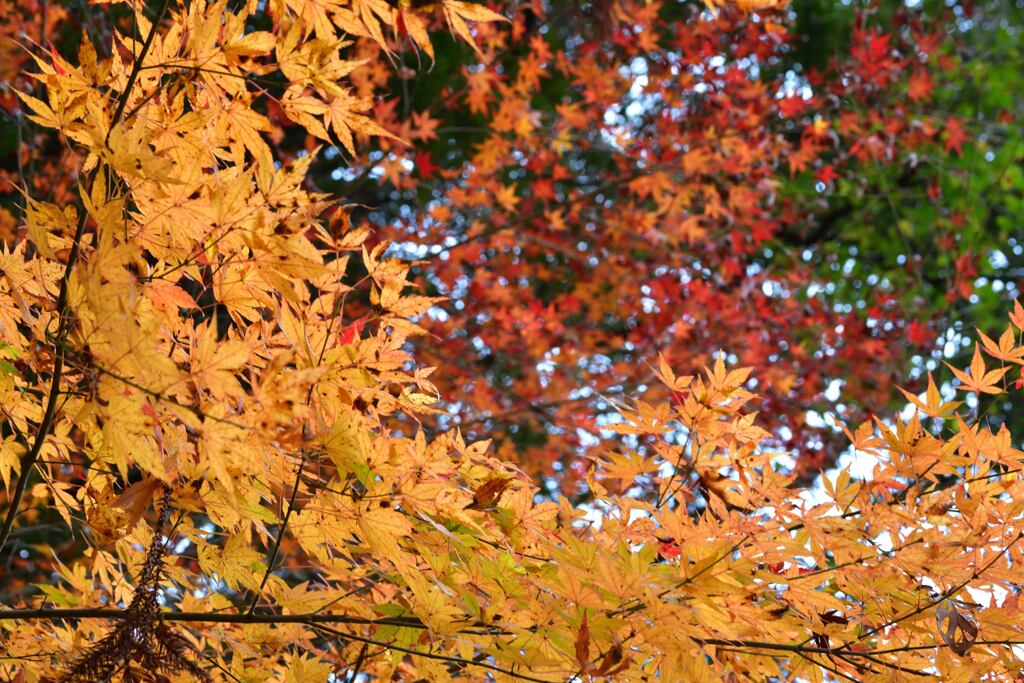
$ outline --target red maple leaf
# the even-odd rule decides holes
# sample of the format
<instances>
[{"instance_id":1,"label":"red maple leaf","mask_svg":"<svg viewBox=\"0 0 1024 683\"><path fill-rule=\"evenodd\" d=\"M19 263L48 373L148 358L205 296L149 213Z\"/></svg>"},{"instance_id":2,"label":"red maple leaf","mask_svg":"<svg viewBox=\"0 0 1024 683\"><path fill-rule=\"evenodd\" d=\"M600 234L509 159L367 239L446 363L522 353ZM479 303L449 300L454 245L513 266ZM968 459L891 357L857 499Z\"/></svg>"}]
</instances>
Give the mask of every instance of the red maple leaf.
<instances>
[{"instance_id":1,"label":"red maple leaf","mask_svg":"<svg viewBox=\"0 0 1024 683\"><path fill-rule=\"evenodd\" d=\"M358 338L369 319L368 317L361 317L342 329L339 333L339 340L341 344L349 344Z\"/></svg>"},{"instance_id":2,"label":"red maple leaf","mask_svg":"<svg viewBox=\"0 0 1024 683\"><path fill-rule=\"evenodd\" d=\"M930 343L934 335L929 330L925 324L915 320L910 322L907 328L906 336L908 341L913 344L919 346L924 346Z\"/></svg>"},{"instance_id":3,"label":"red maple leaf","mask_svg":"<svg viewBox=\"0 0 1024 683\"><path fill-rule=\"evenodd\" d=\"M548 178L535 180L532 185L533 195L539 199L547 201L551 201L555 199L555 194L553 182Z\"/></svg>"},{"instance_id":4,"label":"red maple leaf","mask_svg":"<svg viewBox=\"0 0 1024 683\"><path fill-rule=\"evenodd\" d=\"M944 137L946 141L945 148L947 152L955 151L959 156L962 152L961 146L967 139L962 127L962 122L958 119L954 117L949 117L945 123L945 132Z\"/></svg>"},{"instance_id":5,"label":"red maple leaf","mask_svg":"<svg viewBox=\"0 0 1024 683\"><path fill-rule=\"evenodd\" d=\"M414 157L414 163L420 178L425 179L429 179L435 176L440 167L433 163L431 155L428 151L422 151L416 153Z\"/></svg>"},{"instance_id":6,"label":"red maple leaf","mask_svg":"<svg viewBox=\"0 0 1024 683\"><path fill-rule=\"evenodd\" d=\"M823 183L828 184L832 183L838 176L833 165L829 164L824 166L817 172L816 177L817 180Z\"/></svg>"},{"instance_id":7,"label":"red maple leaf","mask_svg":"<svg viewBox=\"0 0 1024 683\"><path fill-rule=\"evenodd\" d=\"M681 553L681 548L673 541L660 543L659 552L665 559L672 559L679 556Z\"/></svg>"},{"instance_id":8,"label":"red maple leaf","mask_svg":"<svg viewBox=\"0 0 1024 683\"><path fill-rule=\"evenodd\" d=\"M908 95L911 100L915 102L929 99L933 88L933 84L928 73L924 71L920 71L910 76L908 80Z\"/></svg>"}]
</instances>

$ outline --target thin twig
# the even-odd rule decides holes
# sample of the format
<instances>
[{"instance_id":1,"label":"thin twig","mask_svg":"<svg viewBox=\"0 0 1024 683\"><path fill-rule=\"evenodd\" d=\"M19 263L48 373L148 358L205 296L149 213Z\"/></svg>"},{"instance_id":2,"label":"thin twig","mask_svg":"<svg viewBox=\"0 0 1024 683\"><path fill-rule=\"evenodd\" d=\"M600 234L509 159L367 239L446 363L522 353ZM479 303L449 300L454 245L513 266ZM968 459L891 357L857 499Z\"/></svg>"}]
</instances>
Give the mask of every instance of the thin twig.
<instances>
[{"instance_id":1,"label":"thin twig","mask_svg":"<svg viewBox=\"0 0 1024 683\"><path fill-rule=\"evenodd\" d=\"M444 661L465 666L473 666L501 673L516 679L528 681L535 683L558 683L554 680L538 678L519 673L502 667L459 657L428 652L400 646L354 634L348 633L317 624L316 629L341 638L363 643L369 645L381 646L392 650L439 661Z\"/></svg>"},{"instance_id":2,"label":"thin twig","mask_svg":"<svg viewBox=\"0 0 1024 683\"><path fill-rule=\"evenodd\" d=\"M272 549L267 567L260 584L259 588L253 596L247 610L248 615L253 614L265 587L273 571L278 559L280 547L284 537L290 517L295 507L295 502L302 478L303 469L305 465L305 456L302 454L291 494L288 502L288 506L281 523Z\"/></svg>"}]
</instances>

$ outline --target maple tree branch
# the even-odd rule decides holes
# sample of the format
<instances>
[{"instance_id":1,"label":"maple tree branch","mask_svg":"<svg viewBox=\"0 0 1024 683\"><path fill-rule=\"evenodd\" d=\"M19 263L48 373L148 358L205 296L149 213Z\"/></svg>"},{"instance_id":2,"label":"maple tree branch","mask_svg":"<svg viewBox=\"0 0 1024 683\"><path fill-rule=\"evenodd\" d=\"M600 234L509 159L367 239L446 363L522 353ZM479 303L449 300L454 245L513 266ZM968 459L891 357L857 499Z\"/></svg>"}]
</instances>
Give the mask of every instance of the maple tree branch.
<instances>
[{"instance_id":1,"label":"maple tree branch","mask_svg":"<svg viewBox=\"0 0 1024 683\"><path fill-rule=\"evenodd\" d=\"M124 89L119 97L117 107L113 115L104 141L105 145L109 143L110 134L123 115L128 99L142 69L145 58L151 47L159 26L165 15L171 0L164 0L159 14L150 26L150 30L140 52L134 62Z\"/></svg>"},{"instance_id":2,"label":"maple tree branch","mask_svg":"<svg viewBox=\"0 0 1024 683\"><path fill-rule=\"evenodd\" d=\"M751 538L752 534L747 533L724 553L720 555L713 561L698 571L658 593L656 597L660 599L689 584L726 559L731 556ZM637 597L633 604L621 606L606 613L606 615L613 618L620 615L628 615L646 609L647 603Z\"/></svg>"},{"instance_id":3,"label":"maple tree branch","mask_svg":"<svg viewBox=\"0 0 1024 683\"><path fill-rule=\"evenodd\" d=\"M358 654L355 662L351 668L352 675L350 679L354 681L358 680L360 674L360 670L366 658L369 647L369 643L364 643Z\"/></svg>"},{"instance_id":4,"label":"maple tree branch","mask_svg":"<svg viewBox=\"0 0 1024 683\"><path fill-rule=\"evenodd\" d=\"M923 671L902 666L892 662L888 662L873 655L868 653L863 653L863 658L871 662L896 670L913 675L923 677L931 676ZM846 660L851 656L849 655L837 655Z\"/></svg>"},{"instance_id":5,"label":"maple tree branch","mask_svg":"<svg viewBox=\"0 0 1024 683\"><path fill-rule=\"evenodd\" d=\"M937 480L932 488L923 488L916 494L920 497L931 494L941 492L961 483L971 483L977 481L992 479L1019 472L1018 468L1006 472L996 473L965 479L954 477L944 480ZM872 504L884 504L888 505L903 504L915 484L921 483L919 479L914 479L907 482L906 486L888 499L872 501ZM863 510L859 508L852 510L847 510L837 517L844 520L864 514ZM805 528L805 522L800 522L784 527L786 532L791 533ZM822 571L832 570L839 567L833 567Z\"/></svg>"},{"instance_id":6,"label":"maple tree branch","mask_svg":"<svg viewBox=\"0 0 1024 683\"><path fill-rule=\"evenodd\" d=\"M861 673L866 670L875 675L880 675L881 672L867 664L862 662L858 662L846 655L840 654L836 654L836 657L854 667ZM877 662L884 666L887 666L883 659ZM870 661L876 661L869 657L864 658Z\"/></svg>"},{"instance_id":7,"label":"maple tree branch","mask_svg":"<svg viewBox=\"0 0 1024 683\"><path fill-rule=\"evenodd\" d=\"M256 624L305 624L317 629L369 645L373 645L439 660L445 656L406 649L375 640L329 628L327 624L340 624L386 626L427 629L426 625L416 618L389 617L378 619L370 619L345 615L316 613L308 614L263 614L196 612L173 612L165 611L160 613L163 620L172 622ZM879 655L946 647L945 643L900 646L895 648L855 650L847 646L827 648L797 643L776 643L764 641L740 639L694 638L694 643L709 645L731 651L743 648L750 650L766 650L810 654L831 654L867 659L894 669L899 666L879 659ZM43 620L58 621L68 619L124 619L129 617L128 610L104 608L37 608L0 610L0 620ZM1024 641L1003 640L979 641L974 645L1012 647L1022 645ZM453 658L445 661L492 668L490 665ZM533 679L498 668L495 670L539 683L551 683L543 679Z\"/></svg>"},{"instance_id":8,"label":"maple tree branch","mask_svg":"<svg viewBox=\"0 0 1024 683\"><path fill-rule=\"evenodd\" d=\"M253 615L265 587L273 571L279 555L280 547L284 537L290 517L295 507L295 502L302 479L302 475L305 464L304 453L300 460L293 488L288 503L288 507L281 522L270 556L267 568L262 578L259 588L253 596L247 610L248 615Z\"/></svg>"},{"instance_id":9,"label":"maple tree branch","mask_svg":"<svg viewBox=\"0 0 1024 683\"><path fill-rule=\"evenodd\" d=\"M170 387L163 390L156 390L148 388L129 378L101 366L91 361L86 361L74 358L79 362L98 373L109 377L148 396L154 400L188 411L200 419L208 420L241 429L249 429L246 425L230 419L209 414L202 411L199 407L180 402L167 394ZM64 345L65 354L75 355L76 351Z\"/></svg>"},{"instance_id":10,"label":"maple tree branch","mask_svg":"<svg viewBox=\"0 0 1024 683\"><path fill-rule=\"evenodd\" d=\"M19 511L29 479L55 420L66 353L65 340L70 331L70 313L68 306L70 278L81 254L81 243L84 236L89 214L83 204L82 213L76 231L72 239L64 272L61 278L56 306L58 322L54 343L54 361L48 398L32 448L20 460L19 477L15 485L13 495L0 532L0 553L5 548ZM170 0L164 0L159 16L153 24L141 51L134 63L125 88L118 101L118 105L112 117L105 141L109 141L110 133L123 113L131 90L141 69L143 61L151 46L159 24L167 10Z\"/></svg>"},{"instance_id":11,"label":"maple tree branch","mask_svg":"<svg viewBox=\"0 0 1024 683\"><path fill-rule=\"evenodd\" d=\"M236 683L245 683L214 658L204 652L200 652L200 656L216 668L221 671Z\"/></svg>"},{"instance_id":12,"label":"maple tree branch","mask_svg":"<svg viewBox=\"0 0 1024 683\"><path fill-rule=\"evenodd\" d=\"M428 628L418 617L384 617L375 619L341 614L321 613L291 614L258 614L218 612L185 612L163 611L159 614L164 621L172 622L244 624L341 624L402 627L424 629ZM69 619L124 619L129 617L128 610L109 608L34 608L30 609L0 609L0 620L42 620L57 621ZM483 622L471 622L466 627L488 627Z\"/></svg>"},{"instance_id":13,"label":"maple tree branch","mask_svg":"<svg viewBox=\"0 0 1024 683\"><path fill-rule=\"evenodd\" d=\"M316 629L344 639L349 639L369 645L377 645L392 650L439 661L444 661L464 666L473 666L497 672L521 680L529 681L533 683L558 683L550 679L537 678L498 666L454 656L431 653L404 647L357 635L351 634L321 625L315 625Z\"/></svg>"},{"instance_id":14,"label":"maple tree branch","mask_svg":"<svg viewBox=\"0 0 1024 683\"><path fill-rule=\"evenodd\" d=\"M796 654L803 659L816 666L823 668L845 680L851 681L853 683L858 683L858 680L852 676L843 672L835 665L831 665L824 662L820 662L803 652L798 651Z\"/></svg>"},{"instance_id":15,"label":"maple tree branch","mask_svg":"<svg viewBox=\"0 0 1024 683\"><path fill-rule=\"evenodd\" d=\"M421 651L330 628L325 624L382 625L410 628L428 628L419 619L394 617L379 619L369 619L343 615L321 614L279 614L265 615L238 613L165 612L159 613L163 621L253 624L275 624L292 623L305 624L331 635L369 645L375 645L417 656L468 666L480 667L534 683L556 683L550 680L532 677L502 667L451 656ZM38 608L40 609L0 610L0 620L26 620L35 619L56 620L89 618L120 619L132 618L129 610L102 608Z\"/></svg>"},{"instance_id":16,"label":"maple tree branch","mask_svg":"<svg viewBox=\"0 0 1024 683\"><path fill-rule=\"evenodd\" d=\"M686 480L694 470L694 464L691 459L685 469L685 473L682 477L678 488L673 492L673 485L675 478L683 467L683 462L687 457L687 451L694 433L688 431L685 441L680 448L679 456L676 462L673 466L671 474L664 484L664 492L662 492L662 487L659 482L655 503L655 507L660 509L664 502L672 500L685 484ZM699 447L699 438L698 438L696 447Z\"/></svg>"},{"instance_id":17,"label":"maple tree branch","mask_svg":"<svg viewBox=\"0 0 1024 683\"><path fill-rule=\"evenodd\" d=\"M481 536L478 541L493 548L514 554L520 557L544 563L550 562L550 558L537 555L518 550ZM322 485L308 477L304 481L320 490L349 497L355 500L387 496L391 494L380 494L380 496L357 496L351 492L330 487L326 485ZM418 516L396 507L395 511L413 520L425 519L432 524L436 524L436 522L423 513Z\"/></svg>"},{"instance_id":18,"label":"maple tree branch","mask_svg":"<svg viewBox=\"0 0 1024 683\"><path fill-rule=\"evenodd\" d=\"M548 409L574 404L600 400L607 396L618 394L623 394L635 388L638 383L621 384L618 389L596 391L585 396L555 399L541 402L532 402L488 415L467 416L457 422L453 421L451 426L462 428L489 421L503 421L526 412L531 412L537 414Z\"/></svg>"},{"instance_id":19,"label":"maple tree branch","mask_svg":"<svg viewBox=\"0 0 1024 683\"><path fill-rule=\"evenodd\" d=\"M5 548L15 522L31 475L51 428L56 415L66 351L64 340L69 333L70 313L68 306L68 300L71 274L78 260L89 213L83 209L77 228L72 241L64 273L61 279L56 306L58 317L57 333L54 348L54 361L48 399L32 447L20 459L19 477L14 487L13 495L0 532L0 553Z\"/></svg>"},{"instance_id":20,"label":"maple tree branch","mask_svg":"<svg viewBox=\"0 0 1024 683\"><path fill-rule=\"evenodd\" d=\"M888 621L858 636L857 640L862 640L889 627L911 618L936 606L955 595L973 581L977 580L998 561L1006 555L1014 545L1024 537L1024 531L1019 531L1011 541L990 560L981 567L974 570L968 577L925 604L918 607Z\"/></svg>"},{"instance_id":21,"label":"maple tree branch","mask_svg":"<svg viewBox=\"0 0 1024 683\"><path fill-rule=\"evenodd\" d=\"M872 560L889 560L897 553L911 546L925 542L923 538L919 538L887 551L881 551L881 557L878 552L871 555L867 555L839 563L833 566L823 568L792 576L786 578L787 582L799 581L811 578L842 569L851 566L862 564Z\"/></svg>"},{"instance_id":22,"label":"maple tree branch","mask_svg":"<svg viewBox=\"0 0 1024 683\"><path fill-rule=\"evenodd\" d=\"M880 650L856 650L845 647L828 648L797 643L774 643L763 641L736 639L708 639L694 638L694 641L702 645L712 645L722 650L744 654L757 654L755 650L763 650L794 653L800 655L833 655L847 660L855 658L870 661L888 668L918 675L927 675L915 670L879 659L877 655L950 647L945 643L937 643L925 645L910 645ZM974 645L984 646L993 645L1011 647L1021 645L1024 641L997 640L993 641L975 641ZM814 663L821 665L820 661Z\"/></svg>"},{"instance_id":23,"label":"maple tree branch","mask_svg":"<svg viewBox=\"0 0 1024 683\"><path fill-rule=\"evenodd\" d=\"M828 648L797 643L775 643L763 641L736 639L693 638L695 642L704 645L711 645L729 650L740 648L770 650L810 654L841 654L852 657L862 657L866 655L877 655L883 651L863 650L854 650L842 647ZM915 649L941 647L945 645L937 643L933 645L923 646ZM898 652L903 651L907 648L896 648L886 652Z\"/></svg>"}]
</instances>

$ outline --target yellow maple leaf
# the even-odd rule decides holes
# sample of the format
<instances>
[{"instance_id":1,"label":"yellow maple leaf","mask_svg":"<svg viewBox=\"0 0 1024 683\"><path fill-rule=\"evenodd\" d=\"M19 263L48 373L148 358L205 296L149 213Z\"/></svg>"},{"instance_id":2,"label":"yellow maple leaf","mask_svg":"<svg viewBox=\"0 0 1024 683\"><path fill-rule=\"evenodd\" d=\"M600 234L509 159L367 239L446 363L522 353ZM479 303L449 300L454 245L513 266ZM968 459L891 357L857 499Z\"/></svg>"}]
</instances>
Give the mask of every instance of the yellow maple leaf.
<instances>
[{"instance_id":1,"label":"yellow maple leaf","mask_svg":"<svg viewBox=\"0 0 1024 683\"><path fill-rule=\"evenodd\" d=\"M442 0L443 13L452 31L466 42L473 47L479 56L483 56L466 22L471 21L509 21L504 17L482 5L456 0Z\"/></svg>"},{"instance_id":2,"label":"yellow maple leaf","mask_svg":"<svg viewBox=\"0 0 1024 683\"><path fill-rule=\"evenodd\" d=\"M928 372L928 386L925 395L925 401L923 402L915 395L901 388L898 388L910 402L930 417L941 418L948 418L962 403L956 401L948 402L943 402L931 372Z\"/></svg>"},{"instance_id":3,"label":"yellow maple leaf","mask_svg":"<svg viewBox=\"0 0 1024 683\"><path fill-rule=\"evenodd\" d=\"M968 373L964 372L946 363L961 384L958 388L962 390L991 394L1000 394L1005 392L999 383L1009 369L1005 367L987 371L978 345L975 343L975 349Z\"/></svg>"},{"instance_id":4,"label":"yellow maple leaf","mask_svg":"<svg viewBox=\"0 0 1024 683\"><path fill-rule=\"evenodd\" d=\"M242 587L258 589L261 575L265 568L262 562L262 554L250 547L242 535L233 535L220 547L202 540L197 543L197 549L200 566L209 574L218 576L229 587L236 590Z\"/></svg>"}]
</instances>

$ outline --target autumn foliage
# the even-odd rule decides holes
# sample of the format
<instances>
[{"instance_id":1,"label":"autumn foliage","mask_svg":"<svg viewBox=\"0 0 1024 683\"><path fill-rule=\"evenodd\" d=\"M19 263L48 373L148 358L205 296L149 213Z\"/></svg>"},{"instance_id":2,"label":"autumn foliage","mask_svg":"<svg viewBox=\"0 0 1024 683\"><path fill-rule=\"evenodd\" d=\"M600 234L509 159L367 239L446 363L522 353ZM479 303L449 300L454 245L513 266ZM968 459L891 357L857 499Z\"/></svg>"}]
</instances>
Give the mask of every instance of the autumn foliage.
<instances>
[{"instance_id":1,"label":"autumn foliage","mask_svg":"<svg viewBox=\"0 0 1024 683\"><path fill-rule=\"evenodd\" d=\"M786 44L787 12L770 1L683 9L685 21L661 22L658 3L604 3L572 50L551 52L526 11L448 0L432 6L371 0L82 3L42 17L43 33L72 19L82 31L76 51L20 35L16 101L6 103L35 144L18 145L14 180L22 216L9 212L0 259L0 475L7 493L0 533L0 672L16 681L410 681L1015 680L1024 666L1018 601L1024 549L1020 452L1006 427L986 420L990 406L1019 388L1024 360L1024 310L1018 303L997 335L980 333L972 361L901 395L912 409L868 416L863 407L894 383L908 333L920 347L933 342L890 296L866 317L817 299L778 295L819 282L817 267L782 248L802 240L806 217L829 211L813 196L781 195L782 178L809 171L826 187L878 160L963 151L960 123L915 117L946 59L937 28L904 23L891 37L863 31L851 59L813 97L783 97L752 75L751 64L771 65ZM433 114L389 107L391 78L413 81L445 58L440 46L473 54L462 88L437 105L474 111L486 134L465 158L432 156ZM324 158L407 203L406 190L430 195L392 220L316 186ZM843 376L857 404L839 430L808 442L803 416L819 402L824 378ZM534 112L546 78L574 83L552 121ZM969 296L971 257L951 261L951 298ZM871 476L844 467L807 483L846 447ZM641 83L629 56L649 54ZM545 434L535 443L515 443L521 429ZM601 176L580 174L598 155Z\"/></svg>"},{"instance_id":2,"label":"autumn foliage","mask_svg":"<svg viewBox=\"0 0 1024 683\"><path fill-rule=\"evenodd\" d=\"M567 461L563 453L588 451L599 424L616 413L612 401L627 397L666 398L649 384L651 359L660 353L680 367L700 367L724 348L742 365L758 366L764 424L774 444L795 453L800 475L811 478L843 449L842 435L807 421L807 411L828 412L855 422L888 403L894 383L903 382L911 353L932 348L941 329L942 309L971 295L977 260L961 230L948 232L945 263L904 238L899 250L916 252L905 267L882 271L890 286L868 287L856 273L835 272L886 254L875 246L885 238L872 234L845 256L837 225L895 187L888 202L901 205L929 184L937 192L942 167L961 150L965 132L958 118L934 114L933 85L951 78L957 45L943 34L947 24L903 16L884 28L857 23L849 52L817 71L796 76L785 66L797 44L785 13L752 15L731 9L710 16L702 4L595 3L588 15L534 3L514 15L512 26L483 25L484 64L455 75L427 109L400 116L414 96L381 111L390 129L414 144L379 161L386 187L417 195L397 217L380 210L370 217L409 259L431 254L417 272L423 288L446 298L441 314L423 323L432 335L418 344L418 358L432 366L447 409L441 427L460 426L468 434L499 439L498 448L532 474L570 484L584 476L586 459ZM941 280L939 310L931 310L914 291L926 273ZM453 151L445 126L472 126L473 148ZM900 208L861 218L878 229L901 220ZM843 383L842 402L823 395L835 380ZM949 210L937 196L924 202L939 211ZM944 231L928 225L930 243ZM529 27L544 23L543 36Z\"/></svg>"}]
</instances>

